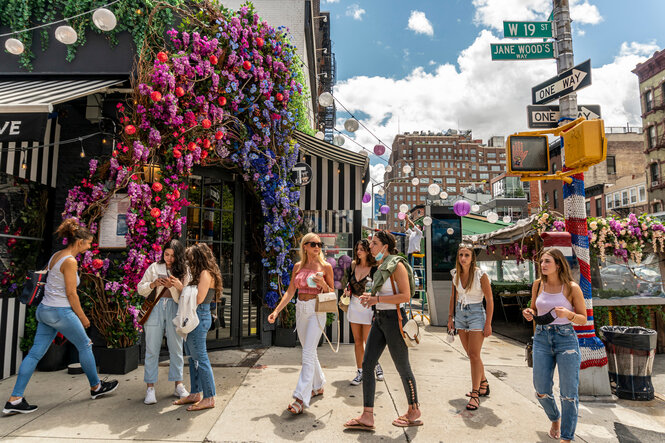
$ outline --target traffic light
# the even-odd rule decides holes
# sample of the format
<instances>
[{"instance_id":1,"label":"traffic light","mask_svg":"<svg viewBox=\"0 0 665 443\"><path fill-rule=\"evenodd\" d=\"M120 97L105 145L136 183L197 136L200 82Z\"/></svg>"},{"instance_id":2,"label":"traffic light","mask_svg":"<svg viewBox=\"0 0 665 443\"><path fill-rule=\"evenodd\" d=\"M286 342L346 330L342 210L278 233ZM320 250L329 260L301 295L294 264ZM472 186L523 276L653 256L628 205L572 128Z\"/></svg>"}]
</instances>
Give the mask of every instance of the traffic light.
<instances>
[{"instance_id":1,"label":"traffic light","mask_svg":"<svg viewBox=\"0 0 665 443\"><path fill-rule=\"evenodd\" d=\"M508 172L521 174L530 173L548 173L550 169L549 156L549 148L548 137L544 135L513 135L508 137L508 141L506 146L508 162Z\"/></svg>"},{"instance_id":2,"label":"traffic light","mask_svg":"<svg viewBox=\"0 0 665 443\"><path fill-rule=\"evenodd\" d=\"M599 163L605 160L607 151L607 141L605 136L603 120L597 119L583 121L567 131L562 133L563 142L563 147L565 158L565 167L572 169L585 168Z\"/></svg>"}]
</instances>

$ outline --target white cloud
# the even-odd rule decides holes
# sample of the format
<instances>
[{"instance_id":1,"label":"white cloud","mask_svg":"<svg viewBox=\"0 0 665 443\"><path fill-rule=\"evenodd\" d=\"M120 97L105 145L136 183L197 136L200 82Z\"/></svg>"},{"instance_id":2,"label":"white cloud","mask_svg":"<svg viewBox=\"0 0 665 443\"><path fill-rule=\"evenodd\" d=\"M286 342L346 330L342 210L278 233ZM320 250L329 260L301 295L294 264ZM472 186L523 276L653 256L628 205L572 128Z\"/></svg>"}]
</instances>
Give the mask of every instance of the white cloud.
<instances>
[{"instance_id":1,"label":"white cloud","mask_svg":"<svg viewBox=\"0 0 665 443\"><path fill-rule=\"evenodd\" d=\"M366 12L364 9L360 8L358 4L353 4L349 6L348 6L346 10L346 15L349 16L353 17L354 20L362 20L363 16Z\"/></svg>"},{"instance_id":2,"label":"white cloud","mask_svg":"<svg viewBox=\"0 0 665 443\"><path fill-rule=\"evenodd\" d=\"M408 20L408 29L412 30L417 34L423 34L433 36L434 32L431 22L427 18L425 13L421 11L413 10Z\"/></svg>"},{"instance_id":3,"label":"white cloud","mask_svg":"<svg viewBox=\"0 0 665 443\"><path fill-rule=\"evenodd\" d=\"M339 3L339 0L324 0L324 3Z\"/></svg>"},{"instance_id":4,"label":"white cloud","mask_svg":"<svg viewBox=\"0 0 665 443\"><path fill-rule=\"evenodd\" d=\"M600 23L603 19L598 9L595 5L591 5L587 0L573 0L570 4L571 19L578 24L589 24L594 25Z\"/></svg>"},{"instance_id":5,"label":"white cloud","mask_svg":"<svg viewBox=\"0 0 665 443\"><path fill-rule=\"evenodd\" d=\"M473 5L476 9L474 17L474 24L481 26L503 31L503 20L516 21L541 21L546 20L552 11L552 0L473 0ZM588 2L590 0L571 0L570 5L570 11L572 20L578 24L597 24L603 20L597 7Z\"/></svg>"},{"instance_id":6,"label":"white cloud","mask_svg":"<svg viewBox=\"0 0 665 443\"><path fill-rule=\"evenodd\" d=\"M437 63L433 60L430 60L428 63L428 65L433 66Z\"/></svg>"}]
</instances>

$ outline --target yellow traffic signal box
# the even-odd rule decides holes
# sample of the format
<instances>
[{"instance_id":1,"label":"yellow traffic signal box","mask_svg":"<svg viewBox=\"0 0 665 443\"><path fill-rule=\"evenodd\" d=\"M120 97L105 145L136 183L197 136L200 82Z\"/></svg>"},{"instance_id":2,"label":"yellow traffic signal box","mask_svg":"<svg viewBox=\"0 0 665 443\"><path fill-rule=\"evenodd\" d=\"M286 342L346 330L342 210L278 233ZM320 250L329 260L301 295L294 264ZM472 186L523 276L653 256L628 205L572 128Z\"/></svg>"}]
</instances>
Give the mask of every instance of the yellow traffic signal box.
<instances>
[{"instance_id":1,"label":"yellow traffic signal box","mask_svg":"<svg viewBox=\"0 0 665 443\"><path fill-rule=\"evenodd\" d=\"M603 120L598 119L596 120L585 120L575 126L566 132L562 132L563 142L563 147L565 158L565 166L571 169L586 168L592 165L597 164L605 160L607 151L607 141L605 136Z\"/></svg>"}]
</instances>

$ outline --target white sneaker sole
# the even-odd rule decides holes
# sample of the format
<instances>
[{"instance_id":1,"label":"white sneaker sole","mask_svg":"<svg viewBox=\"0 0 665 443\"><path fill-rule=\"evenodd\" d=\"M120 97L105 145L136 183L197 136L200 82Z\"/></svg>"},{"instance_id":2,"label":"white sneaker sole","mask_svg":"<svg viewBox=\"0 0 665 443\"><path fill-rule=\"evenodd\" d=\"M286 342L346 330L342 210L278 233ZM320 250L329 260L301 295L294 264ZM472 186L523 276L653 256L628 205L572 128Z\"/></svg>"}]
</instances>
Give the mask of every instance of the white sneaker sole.
<instances>
[{"instance_id":1,"label":"white sneaker sole","mask_svg":"<svg viewBox=\"0 0 665 443\"><path fill-rule=\"evenodd\" d=\"M118 388L119 384L120 383L116 384L114 388L108 391L101 393L95 394L91 394L91 398L94 400L99 398L110 393L114 391Z\"/></svg>"},{"instance_id":2,"label":"white sneaker sole","mask_svg":"<svg viewBox=\"0 0 665 443\"><path fill-rule=\"evenodd\" d=\"M144 400L144 404L149 405L156 404L157 402L156 398L154 401Z\"/></svg>"},{"instance_id":3,"label":"white sneaker sole","mask_svg":"<svg viewBox=\"0 0 665 443\"><path fill-rule=\"evenodd\" d=\"M6 415L25 414L28 414L37 411L38 408L34 408L36 409L28 410L8 409L4 409L3 408L2 413Z\"/></svg>"},{"instance_id":4,"label":"white sneaker sole","mask_svg":"<svg viewBox=\"0 0 665 443\"><path fill-rule=\"evenodd\" d=\"M350 383L351 385L356 386L360 385L363 382L357 382L354 380L353 379Z\"/></svg>"}]
</instances>

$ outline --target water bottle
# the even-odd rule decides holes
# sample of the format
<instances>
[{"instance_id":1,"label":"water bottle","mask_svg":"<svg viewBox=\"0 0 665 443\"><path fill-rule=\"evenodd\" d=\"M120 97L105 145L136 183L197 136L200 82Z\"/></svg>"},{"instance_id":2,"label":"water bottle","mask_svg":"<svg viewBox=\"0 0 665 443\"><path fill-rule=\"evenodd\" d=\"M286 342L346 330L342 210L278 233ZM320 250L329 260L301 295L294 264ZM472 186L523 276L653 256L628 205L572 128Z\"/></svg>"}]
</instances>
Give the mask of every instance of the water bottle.
<instances>
[{"instance_id":1,"label":"water bottle","mask_svg":"<svg viewBox=\"0 0 665 443\"><path fill-rule=\"evenodd\" d=\"M365 292L370 293L372 293L371 292L373 285L373 281L372 279L368 277L365 286Z\"/></svg>"}]
</instances>

